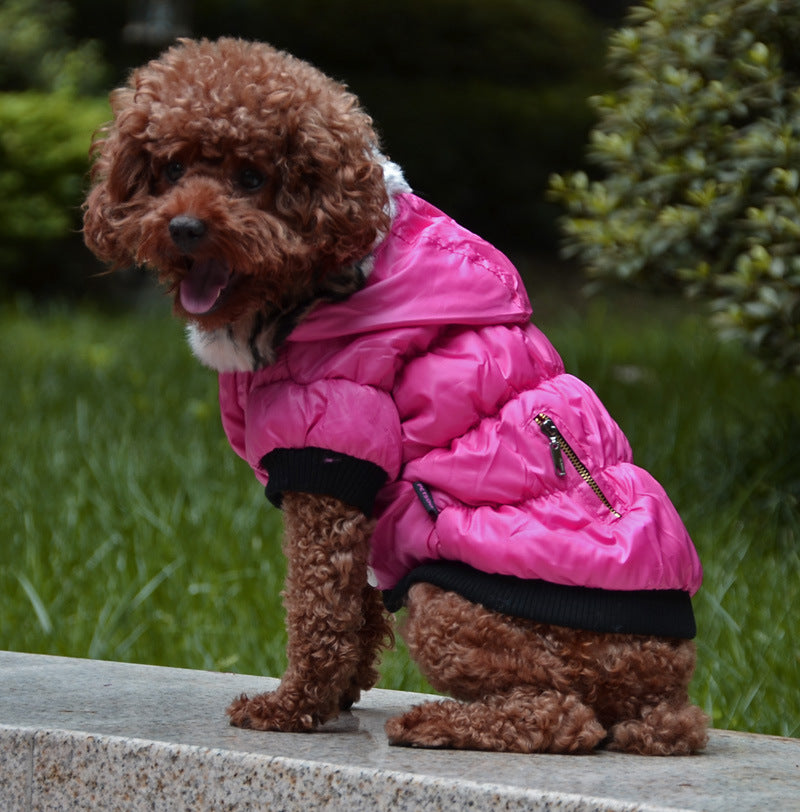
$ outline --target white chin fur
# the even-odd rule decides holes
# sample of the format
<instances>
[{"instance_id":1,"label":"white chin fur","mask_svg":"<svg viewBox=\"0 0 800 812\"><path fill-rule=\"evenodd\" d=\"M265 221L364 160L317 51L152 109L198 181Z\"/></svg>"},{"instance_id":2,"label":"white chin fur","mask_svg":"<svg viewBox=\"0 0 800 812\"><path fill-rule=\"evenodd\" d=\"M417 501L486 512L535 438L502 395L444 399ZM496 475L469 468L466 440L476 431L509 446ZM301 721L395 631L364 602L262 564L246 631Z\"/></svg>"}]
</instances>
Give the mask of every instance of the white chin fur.
<instances>
[{"instance_id":1,"label":"white chin fur","mask_svg":"<svg viewBox=\"0 0 800 812\"><path fill-rule=\"evenodd\" d=\"M205 331L191 323L187 327L187 339L193 354L205 365L219 372L233 372L238 371L247 372L253 370L253 361L252 354L236 342L225 327L212 331Z\"/></svg>"}]
</instances>

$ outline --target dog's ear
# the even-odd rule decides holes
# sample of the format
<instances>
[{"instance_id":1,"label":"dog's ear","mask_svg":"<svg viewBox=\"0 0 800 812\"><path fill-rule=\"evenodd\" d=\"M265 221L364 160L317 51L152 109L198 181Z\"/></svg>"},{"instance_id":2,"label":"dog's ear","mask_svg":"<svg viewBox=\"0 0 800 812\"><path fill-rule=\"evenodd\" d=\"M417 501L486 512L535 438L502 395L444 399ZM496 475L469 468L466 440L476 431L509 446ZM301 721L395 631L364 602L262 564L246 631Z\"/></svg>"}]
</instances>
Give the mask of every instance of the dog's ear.
<instances>
[{"instance_id":1,"label":"dog's ear","mask_svg":"<svg viewBox=\"0 0 800 812\"><path fill-rule=\"evenodd\" d=\"M118 267L135 263L136 245L130 240L131 215L137 208L137 201L147 197L150 179L150 157L141 149L141 140L135 137L135 131L143 125L133 119L136 115L132 107L133 89L123 88L112 92L111 105L116 118L96 131L89 154L93 162L90 173L91 187L84 204L84 240L87 246L101 260Z\"/></svg>"},{"instance_id":2,"label":"dog's ear","mask_svg":"<svg viewBox=\"0 0 800 812\"><path fill-rule=\"evenodd\" d=\"M388 198L377 150L377 136L368 115L361 110L356 97L339 88L325 108L309 108L296 131L290 134L285 162L281 165L282 176L276 202L278 210L288 214L293 221L292 225L308 243L315 246L316 270L332 270L362 259L372 248L379 235L389 229Z\"/></svg>"}]
</instances>

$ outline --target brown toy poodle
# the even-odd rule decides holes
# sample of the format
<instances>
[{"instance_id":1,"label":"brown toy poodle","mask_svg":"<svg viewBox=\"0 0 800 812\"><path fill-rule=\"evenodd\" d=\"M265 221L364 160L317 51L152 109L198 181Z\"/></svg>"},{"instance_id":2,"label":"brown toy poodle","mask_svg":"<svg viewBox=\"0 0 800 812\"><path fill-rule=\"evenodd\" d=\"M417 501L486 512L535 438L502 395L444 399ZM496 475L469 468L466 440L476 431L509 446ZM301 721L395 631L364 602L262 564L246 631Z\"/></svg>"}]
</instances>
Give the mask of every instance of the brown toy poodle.
<instances>
[{"instance_id":1,"label":"brown toy poodle","mask_svg":"<svg viewBox=\"0 0 800 812\"><path fill-rule=\"evenodd\" d=\"M307 731L337 716L377 682L376 659L394 637L387 609L408 609L402 632L413 657L434 688L453 697L423 704L386 723L391 744L529 752L585 753L599 746L641 754L689 754L705 746L707 718L687 697L695 662L690 595L699 587L700 569L691 543L661 487L632 463L626 440L587 386L564 373L559 357L534 326L519 277L503 255L412 194L398 167L382 155L373 125L352 94L305 62L263 44L223 39L179 42L111 95L114 120L100 130L92 146L92 186L85 205L85 239L92 252L113 266L149 266L174 297L174 313L187 322L192 350L219 374L223 424L234 449L248 461L285 518L288 667L276 692L236 699L227 710L233 725L264 730Z\"/></svg>"}]
</instances>

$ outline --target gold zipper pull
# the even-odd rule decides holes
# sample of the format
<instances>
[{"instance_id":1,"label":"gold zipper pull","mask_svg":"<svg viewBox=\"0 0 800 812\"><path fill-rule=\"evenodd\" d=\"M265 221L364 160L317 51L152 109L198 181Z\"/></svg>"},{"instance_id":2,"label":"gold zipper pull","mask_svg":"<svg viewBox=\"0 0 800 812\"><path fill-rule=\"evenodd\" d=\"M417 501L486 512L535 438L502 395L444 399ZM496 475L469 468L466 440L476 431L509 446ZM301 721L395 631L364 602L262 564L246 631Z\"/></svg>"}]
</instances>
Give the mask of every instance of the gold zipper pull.
<instances>
[{"instance_id":1,"label":"gold zipper pull","mask_svg":"<svg viewBox=\"0 0 800 812\"><path fill-rule=\"evenodd\" d=\"M551 454L557 475L562 478L566 474L563 458L565 454L573 467L594 492L615 518L621 518L621 514L613 507L589 471L563 436L552 419L544 413L540 413L534 419L548 439Z\"/></svg>"},{"instance_id":2,"label":"gold zipper pull","mask_svg":"<svg viewBox=\"0 0 800 812\"><path fill-rule=\"evenodd\" d=\"M560 477L566 476L566 471L561 448L559 432L552 419L545 415L541 414L534 419L548 438L550 451L556 473Z\"/></svg>"}]
</instances>

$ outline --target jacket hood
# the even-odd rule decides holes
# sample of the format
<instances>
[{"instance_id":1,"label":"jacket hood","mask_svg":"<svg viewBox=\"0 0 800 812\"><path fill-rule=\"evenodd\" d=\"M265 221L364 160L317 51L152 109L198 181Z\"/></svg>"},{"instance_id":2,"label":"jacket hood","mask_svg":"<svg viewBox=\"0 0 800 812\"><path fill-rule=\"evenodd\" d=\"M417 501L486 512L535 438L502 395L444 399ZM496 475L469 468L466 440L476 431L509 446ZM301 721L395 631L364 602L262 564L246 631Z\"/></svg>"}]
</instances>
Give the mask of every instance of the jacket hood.
<instances>
[{"instance_id":1,"label":"jacket hood","mask_svg":"<svg viewBox=\"0 0 800 812\"><path fill-rule=\"evenodd\" d=\"M484 240L465 229L439 210L412 194L399 194L394 200L396 211L390 234L364 262L372 267L366 286L343 302L321 304L294 329L289 340L301 342L316 341L380 330L413 326L442 325L525 324L531 318L531 307L518 273L508 258Z\"/></svg>"}]
</instances>

